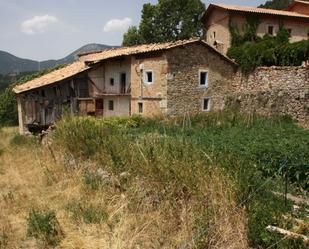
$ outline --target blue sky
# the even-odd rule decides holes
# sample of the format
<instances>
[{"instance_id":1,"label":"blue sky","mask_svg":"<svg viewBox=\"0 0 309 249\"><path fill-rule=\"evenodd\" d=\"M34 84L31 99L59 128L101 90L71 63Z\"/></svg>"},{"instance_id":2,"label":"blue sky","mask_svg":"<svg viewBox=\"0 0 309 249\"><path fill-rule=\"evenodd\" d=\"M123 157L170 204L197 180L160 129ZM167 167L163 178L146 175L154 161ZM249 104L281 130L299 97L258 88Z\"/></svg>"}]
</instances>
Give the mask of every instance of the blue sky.
<instances>
[{"instance_id":1,"label":"blue sky","mask_svg":"<svg viewBox=\"0 0 309 249\"><path fill-rule=\"evenodd\" d=\"M0 0L0 50L8 51L19 57L38 60L57 59L64 57L76 49L88 43L99 43L111 45L121 45L123 34L129 25L137 25L140 20L140 14L143 4L149 2L154 4L158 0ZM217 0L209 1L203 0L207 6L210 2L255 6L265 2L267 0Z\"/></svg>"}]
</instances>

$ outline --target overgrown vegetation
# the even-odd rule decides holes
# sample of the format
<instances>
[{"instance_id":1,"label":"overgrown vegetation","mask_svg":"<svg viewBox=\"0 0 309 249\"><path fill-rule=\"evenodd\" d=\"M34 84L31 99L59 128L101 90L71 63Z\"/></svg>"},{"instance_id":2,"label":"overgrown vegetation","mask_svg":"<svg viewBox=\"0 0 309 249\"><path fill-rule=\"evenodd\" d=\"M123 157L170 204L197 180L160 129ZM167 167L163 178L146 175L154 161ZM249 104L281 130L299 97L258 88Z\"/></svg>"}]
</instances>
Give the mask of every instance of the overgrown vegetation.
<instances>
[{"instance_id":1,"label":"overgrown vegetation","mask_svg":"<svg viewBox=\"0 0 309 249\"><path fill-rule=\"evenodd\" d=\"M139 117L108 119L101 119L68 117L58 123L55 138L62 151L80 160L92 161L113 175L120 176L125 172L129 175L125 185L121 185L118 190L131 197L132 210L136 211L135 203L140 199L135 194L137 178L142 182L146 192L143 201L148 198L152 199L154 207L168 201L170 210L184 202L191 206L194 217L192 235L199 248L211 247L214 240L221 240L217 237L222 231L222 226L228 229L225 218L232 219L246 208L248 220L248 235L251 246L266 248L274 244L279 248L305 248L305 244L300 244L294 240L285 240L280 236L266 230L267 225L289 226L282 219L283 214L292 212L292 204L286 206L282 198L277 197L270 191L278 189L278 184L287 174L291 187L308 191L309 167L308 162L309 132L298 127L287 117L277 117L267 119L252 115L248 116L232 113L221 113L208 116L199 115L184 119L162 120L143 119ZM101 191L102 175L95 173L101 168L97 167L85 174L85 184L95 191ZM108 189L107 185L103 189Z\"/></svg>"},{"instance_id":2,"label":"overgrown vegetation","mask_svg":"<svg viewBox=\"0 0 309 249\"><path fill-rule=\"evenodd\" d=\"M243 72L248 73L260 66L300 66L305 61L309 60L309 40L305 40L292 43L289 42L289 33L285 28L281 27L276 36L266 35L262 38L256 35L256 33L259 22L258 17L252 17L246 21L248 22L241 32L236 26L231 23L230 26L230 31L232 38L232 45L228 52L228 56L236 61L240 66Z\"/></svg>"},{"instance_id":3,"label":"overgrown vegetation","mask_svg":"<svg viewBox=\"0 0 309 249\"><path fill-rule=\"evenodd\" d=\"M56 246L60 242L63 237L63 234L56 216L55 212L51 211L44 211L34 209L30 211L29 216L27 220L27 232L28 236L30 236L34 237L39 240L42 241L45 246Z\"/></svg>"}]
</instances>

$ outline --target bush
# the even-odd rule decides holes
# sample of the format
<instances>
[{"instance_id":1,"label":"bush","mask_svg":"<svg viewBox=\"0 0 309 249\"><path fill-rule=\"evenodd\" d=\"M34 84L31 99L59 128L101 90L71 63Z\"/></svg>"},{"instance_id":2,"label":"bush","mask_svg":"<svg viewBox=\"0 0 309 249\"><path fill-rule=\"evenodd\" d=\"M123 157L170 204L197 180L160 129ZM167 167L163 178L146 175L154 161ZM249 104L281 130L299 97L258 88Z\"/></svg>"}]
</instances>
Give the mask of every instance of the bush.
<instances>
[{"instance_id":1,"label":"bush","mask_svg":"<svg viewBox=\"0 0 309 249\"><path fill-rule=\"evenodd\" d=\"M27 232L28 236L34 237L40 241L45 245L51 246L55 246L59 244L59 243L63 238L63 233L61 229L55 213L54 211L44 211L36 209L32 209L34 210L31 210L27 219Z\"/></svg>"},{"instance_id":2,"label":"bush","mask_svg":"<svg viewBox=\"0 0 309 249\"><path fill-rule=\"evenodd\" d=\"M84 182L89 188L93 190L97 190L101 188L103 185L103 181L101 176L95 173L88 170L87 170L84 175Z\"/></svg>"},{"instance_id":3,"label":"bush","mask_svg":"<svg viewBox=\"0 0 309 249\"><path fill-rule=\"evenodd\" d=\"M108 215L103 208L99 206L95 206L91 204L87 204L83 201L84 202L78 201L74 201L67 206L68 211L72 214L72 218L77 221L82 221L86 223L87 224L98 224L103 222L107 220L108 219Z\"/></svg>"}]
</instances>

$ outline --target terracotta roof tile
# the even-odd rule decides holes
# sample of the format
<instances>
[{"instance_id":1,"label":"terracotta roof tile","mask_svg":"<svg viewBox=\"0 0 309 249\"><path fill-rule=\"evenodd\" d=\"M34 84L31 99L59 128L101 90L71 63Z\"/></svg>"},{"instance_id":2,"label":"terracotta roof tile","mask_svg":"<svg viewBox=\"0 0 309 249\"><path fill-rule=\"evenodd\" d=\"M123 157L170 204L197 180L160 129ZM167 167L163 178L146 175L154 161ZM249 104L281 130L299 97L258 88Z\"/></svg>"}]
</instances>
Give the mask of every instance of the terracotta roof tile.
<instances>
[{"instance_id":1,"label":"terracotta roof tile","mask_svg":"<svg viewBox=\"0 0 309 249\"><path fill-rule=\"evenodd\" d=\"M127 47L123 47L103 50L100 52L91 53L86 55L80 55L80 61L90 62L94 62L108 59L123 56L152 52L156 51L165 50L183 45L184 45L199 41L198 37L193 39L176 41L174 42L161 43L140 45Z\"/></svg>"},{"instance_id":2,"label":"terracotta roof tile","mask_svg":"<svg viewBox=\"0 0 309 249\"><path fill-rule=\"evenodd\" d=\"M106 49L99 52L95 52L87 54L80 55L79 61L58 70L56 70L43 76L30 81L24 84L15 87L13 90L16 93L20 93L37 88L55 83L60 81L71 77L77 74L87 70L91 68L90 64L99 62L105 60L114 58L122 56L126 56L165 50L192 43L199 42L210 49L224 59L232 64L237 65L237 64L226 56L222 54L205 42L199 39L195 38L194 39L184 40L172 42L165 43L151 44L140 45L136 46Z\"/></svg>"},{"instance_id":3,"label":"terracotta roof tile","mask_svg":"<svg viewBox=\"0 0 309 249\"><path fill-rule=\"evenodd\" d=\"M231 11L235 11L251 13L260 14L276 15L281 16L285 16L299 18L305 18L309 19L309 16L307 15L302 14L294 12L282 10L277 10L261 8L252 7L244 6L233 5L219 4L210 4L209 8L210 7L215 7L228 10ZM205 15L207 12L206 10L206 12Z\"/></svg>"},{"instance_id":4,"label":"terracotta roof tile","mask_svg":"<svg viewBox=\"0 0 309 249\"><path fill-rule=\"evenodd\" d=\"M19 93L51 84L58 82L71 77L77 74L89 69L90 68L84 64L86 63L80 62L79 61L59 69L51 72L42 76L29 81L21 85L16 86L13 90L15 93Z\"/></svg>"}]
</instances>

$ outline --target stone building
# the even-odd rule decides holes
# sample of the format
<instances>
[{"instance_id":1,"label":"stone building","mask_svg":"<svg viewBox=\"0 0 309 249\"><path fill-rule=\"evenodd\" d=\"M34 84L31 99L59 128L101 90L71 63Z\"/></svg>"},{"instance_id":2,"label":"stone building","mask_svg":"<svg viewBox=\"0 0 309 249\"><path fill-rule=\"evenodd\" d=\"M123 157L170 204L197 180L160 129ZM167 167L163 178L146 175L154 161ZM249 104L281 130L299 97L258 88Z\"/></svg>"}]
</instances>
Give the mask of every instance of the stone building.
<instances>
[{"instance_id":1,"label":"stone building","mask_svg":"<svg viewBox=\"0 0 309 249\"><path fill-rule=\"evenodd\" d=\"M234 62L203 41L198 39L187 40L168 43L144 45L105 50L98 52L80 55L79 61L54 71L21 85L16 86L13 91L17 94L20 132L40 130L49 126L60 119L65 110L75 114L97 116L95 117L127 116L137 114L148 116L173 115L181 115L185 113L197 113L224 109L224 98L234 87L234 77L236 76L237 66Z\"/></svg>"},{"instance_id":2,"label":"stone building","mask_svg":"<svg viewBox=\"0 0 309 249\"><path fill-rule=\"evenodd\" d=\"M243 32L245 29L249 19L258 21L257 35L261 37L267 34L275 36L281 26L287 29L290 35L290 41L295 42L308 39L309 17L309 3L304 1L297 1L295 0L287 10L277 10L240 6L220 4L210 4L202 18L204 25L206 39L207 43L214 47L222 53L226 54L231 45L232 37L230 31L231 26L239 32Z\"/></svg>"}]
</instances>

